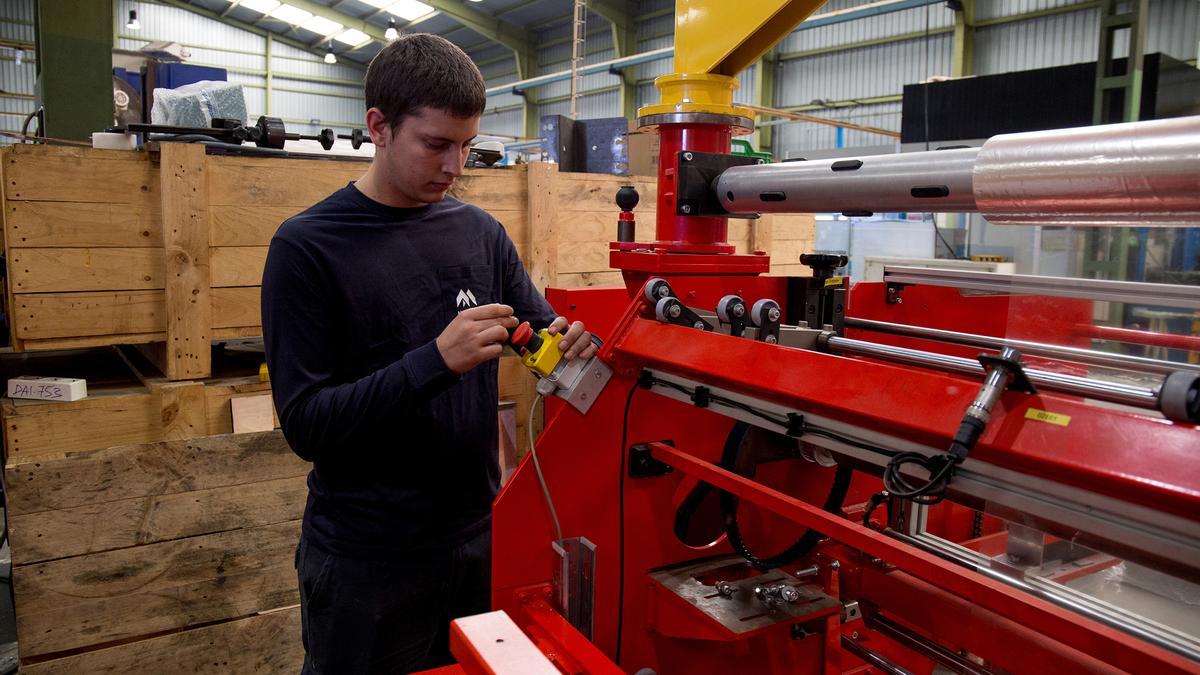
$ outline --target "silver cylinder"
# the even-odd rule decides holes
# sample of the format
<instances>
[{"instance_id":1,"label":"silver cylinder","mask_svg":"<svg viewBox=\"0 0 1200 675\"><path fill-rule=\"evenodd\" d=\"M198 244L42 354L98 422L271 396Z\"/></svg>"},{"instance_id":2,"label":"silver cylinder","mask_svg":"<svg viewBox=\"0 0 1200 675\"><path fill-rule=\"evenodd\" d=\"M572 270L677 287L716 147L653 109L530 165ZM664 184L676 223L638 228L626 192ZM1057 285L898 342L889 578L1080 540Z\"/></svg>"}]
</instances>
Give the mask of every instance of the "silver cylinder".
<instances>
[{"instance_id":1,"label":"silver cylinder","mask_svg":"<svg viewBox=\"0 0 1200 675\"><path fill-rule=\"evenodd\" d=\"M1065 374L1025 368L1027 379L1037 386L1050 390L1147 409L1158 409L1158 393L1152 389ZM917 366L928 367L966 375L984 375L983 365L971 359L833 336L827 339L828 349L835 353L859 355Z\"/></svg>"},{"instance_id":2,"label":"silver cylinder","mask_svg":"<svg viewBox=\"0 0 1200 675\"><path fill-rule=\"evenodd\" d=\"M1172 119L1002 135L991 138L984 145L976 161L973 180L975 201L981 214L992 224L1021 225L1191 227L1200 223L1200 115Z\"/></svg>"},{"instance_id":3,"label":"silver cylinder","mask_svg":"<svg viewBox=\"0 0 1200 675\"><path fill-rule=\"evenodd\" d=\"M974 211L976 207L972 187L972 175L978 148L935 151L745 166L727 169L715 180L714 187L723 207L731 213L795 212L805 213L850 213L908 211L947 212Z\"/></svg>"},{"instance_id":4,"label":"silver cylinder","mask_svg":"<svg viewBox=\"0 0 1200 675\"><path fill-rule=\"evenodd\" d=\"M845 317L845 326L879 332L976 347L999 350L1006 346L1016 348L1027 354L1139 372L1148 372L1166 375L1181 370L1200 373L1200 365L1160 360L1117 353L1104 352L1082 348L1047 344L1030 341L996 337L851 317Z\"/></svg>"}]
</instances>

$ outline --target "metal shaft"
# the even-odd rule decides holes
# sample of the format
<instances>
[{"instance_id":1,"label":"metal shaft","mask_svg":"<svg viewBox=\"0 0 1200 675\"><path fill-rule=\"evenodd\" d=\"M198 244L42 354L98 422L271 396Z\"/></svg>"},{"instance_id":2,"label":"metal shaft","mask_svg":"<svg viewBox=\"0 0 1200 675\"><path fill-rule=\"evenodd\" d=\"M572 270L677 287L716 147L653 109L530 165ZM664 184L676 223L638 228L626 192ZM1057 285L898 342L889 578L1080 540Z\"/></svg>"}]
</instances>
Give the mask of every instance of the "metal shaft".
<instances>
[{"instance_id":1,"label":"metal shaft","mask_svg":"<svg viewBox=\"0 0 1200 675\"><path fill-rule=\"evenodd\" d=\"M1200 219L1200 116L1004 135L990 138L981 148L893 154L844 159L734 167L720 174L713 186L724 208L732 213L797 212L863 213L896 211L979 212L993 224L1041 225L1193 227Z\"/></svg>"},{"instance_id":2,"label":"metal shaft","mask_svg":"<svg viewBox=\"0 0 1200 675\"><path fill-rule=\"evenodd\" d=\"M1148 409L1158 409L1158 395L1155 390L1059 373L1029 369L1025 369L1026 376L1035 385L1049 390ZM829 350L836 353L858 355L923 367L929 367L955 373L977 376L985 374L983 366L975 360L834 336L830 336L824 341Z\"/></svg>"},{"instance_id":3,"label":"metal shaft","mask_svg":"<svg viewBox=\"0 0 1200 675\"><path fill-rule=\"evenodd\" d=\"M803 161L729 168L718 177L715 188L723 207L732 213L777 212L849 212L930 211L947 212L976 210L972 179L978 148L882 155L851 159Z\"/></svg>"},{"instance_id":4,"label":"metal shaft","mask_svg":"<svg viewBox=\"0 0 1200 675\"><path fill-rule=\"evenodd\" d=\"M1180 370L1200 372L1200 364L1181 363L1128 355L1103 352L1081 348L1063 346L1006 338L1002 338L858 318L847 317L844 322L846 326L890 334L912 337L968 346L999 350L1005 347L1013 347L1027 354L1132 371L1166 374Z\"/></svg>"}]
</instances>

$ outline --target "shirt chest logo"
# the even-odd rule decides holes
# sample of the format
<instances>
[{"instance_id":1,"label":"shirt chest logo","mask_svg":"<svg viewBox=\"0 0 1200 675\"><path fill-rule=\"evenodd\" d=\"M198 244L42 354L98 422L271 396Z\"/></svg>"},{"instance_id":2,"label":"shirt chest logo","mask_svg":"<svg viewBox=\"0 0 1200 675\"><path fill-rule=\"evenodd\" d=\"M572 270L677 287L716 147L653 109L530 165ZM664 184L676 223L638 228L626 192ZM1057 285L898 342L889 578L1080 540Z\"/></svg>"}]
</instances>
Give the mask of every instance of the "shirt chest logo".
<instances>
[{"instance_id":1,"label":"shirt chest logo","mask_svg":"<svg viewBox=\"0 0 1200 675\"><path fill-rule=\"evenodd\" d=\"M465 309L471 307L479 305L474 294L470 289L461 289L456 296L456 306L461 309Z\"/></svg>"}]
</instances>

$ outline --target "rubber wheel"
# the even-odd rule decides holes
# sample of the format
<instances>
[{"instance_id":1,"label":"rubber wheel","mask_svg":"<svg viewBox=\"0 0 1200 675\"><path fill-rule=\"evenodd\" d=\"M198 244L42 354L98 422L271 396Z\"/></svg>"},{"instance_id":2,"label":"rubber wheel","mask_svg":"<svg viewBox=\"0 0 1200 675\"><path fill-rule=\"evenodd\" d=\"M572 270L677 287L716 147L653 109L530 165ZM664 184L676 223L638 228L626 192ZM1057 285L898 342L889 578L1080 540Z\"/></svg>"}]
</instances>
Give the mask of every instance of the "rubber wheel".
<instances>
[{"instance_id":1,"label":"rubber wheel","mask_svg":"<svg viewBox=\"0 0 1200 675\"><path fill-rule=\"evenodd\" d=\"M1160 409L1167 418L1179 422L1200 422L1200 374L1180 371L1176 371L1167 376L1161 388L1159 398Z\"/></svg>"}]
</instances>

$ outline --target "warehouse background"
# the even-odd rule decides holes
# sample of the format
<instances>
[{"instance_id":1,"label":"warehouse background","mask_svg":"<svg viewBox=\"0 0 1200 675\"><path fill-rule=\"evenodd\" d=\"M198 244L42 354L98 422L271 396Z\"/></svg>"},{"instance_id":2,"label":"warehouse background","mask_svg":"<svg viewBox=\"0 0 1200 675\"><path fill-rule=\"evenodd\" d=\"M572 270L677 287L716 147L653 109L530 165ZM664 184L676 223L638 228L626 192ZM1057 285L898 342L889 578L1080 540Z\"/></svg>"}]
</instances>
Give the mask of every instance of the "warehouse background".
<instances>
[{"instance_id":1,"label":"warehouse background","mask_svg":"<svg viewBox=\"0 0 1200 675\"><path fill-rule=\"evenodd\" d=\"M306 132L329 126L339 130L361 124L364 112L360 87L366 64L381 45L376 40L352 51L335 42L341 57L335 66L322 62L322 36L221 0L159 3L119 0L114 21L114 47L135 50L151 41L178 41L192 52L189 62L223 67L231 80L244 86L250 118L269 113ZM910 9L813 27L803 25L776 48L774 91L758 91L764 80L756 65L742 74L736 99L899 131L901 87L930 77L951 75L954 13L945 2L913 2ZM980 0L976 10L974 73L989 74L1096 60L1100 3L1065 0ZM0 128L19 131L24 116L32 111L36 72L32 0L4 0L0 14ZM469 6L530 31L535 49L534 75L569 70L571 55L571 3L565 0L486 0ZM1200 3L1196 0L1150 0L1146 53L1159 51L1194 64L1200 39ZM512 50L439 13L401 29L439 32L469 51L492 87L521 80ZM518 94L492 94L481 128L491 134L525 136L525 100L534 101L536 116L569 112L569 81L559 81ZM787 157L817 149L879 145L889 139L858 131L846 131L840 138L836 128L798 122L778 125L773 145L776 156ZM673 0L640 1L628 19L636 36L633 54L673 45ZM578 110L581 118L622 116L622 76L603 72L583 78ZM601 62L618 57L611 21L593 12L588 12L585 64ZM670 57L630 68L637 106L656 100L652 78L671 71ZM358 0L327 3L350 20L381 14L379 9ZM863 0L831 0L814 17L869 4ZM129 10L137 10L142 28L133 32L124 26ZM24 51L17 64L16 49Z\"/></svg>"}]
</instances>

